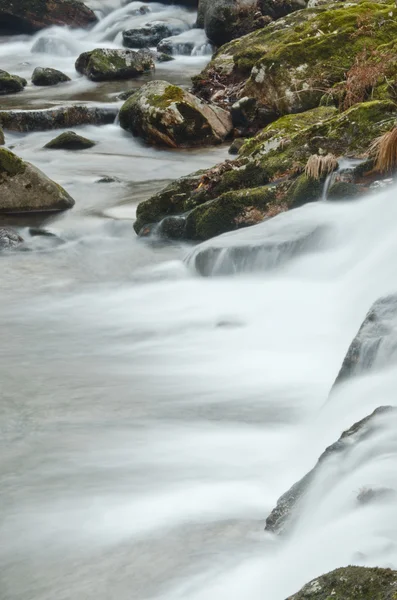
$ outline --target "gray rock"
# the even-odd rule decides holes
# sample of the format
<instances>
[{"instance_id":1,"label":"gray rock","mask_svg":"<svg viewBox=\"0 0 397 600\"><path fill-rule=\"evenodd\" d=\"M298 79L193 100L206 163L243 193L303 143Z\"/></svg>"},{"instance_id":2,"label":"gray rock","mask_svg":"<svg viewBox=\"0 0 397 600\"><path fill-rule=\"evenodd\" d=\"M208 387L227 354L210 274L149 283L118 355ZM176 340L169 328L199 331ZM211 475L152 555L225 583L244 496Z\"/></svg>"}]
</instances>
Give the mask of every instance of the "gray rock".
<instances>
[{"instance_id":1,"label":"gray rock","mask_svg":"<svg viewBox=\"0 0 397 600\"><path fill-rule=\"evenodd\" d=\"M34 212L66 210L74 205L74 201L64 189L49 178L41 171L29 163L24 161L7 149L0 147L0 213L7 213Z\"/></svg>"},{"instance_id":2,"label":"gray rock","mask_svg":"<svg viewBox=\"0 0 397 600\"><path fill-rule=\"evenodd\" d=\"M349 347L338 375L335 381L333 388L343 382L358 375L367 373L374 369L392 365L397 362L397 295L390 295L375 302L367 314L356 336Z\"/></svg>"},{"instance_id":3,"label":"gray rock","mask_svg":"<svg viewBox=\"0 0 397 600\"><path fill-rule=\"evenodd\" d=\"M182 42L178 41L178 37L172 36L161 40L157 47L158 52L161 52L170 55L176 54L181 55L185 55L190 56L194 48L195 44L192 42L186 41Z\"/></svg>"},{"instance_id":4,"label":"gray rock","mask_svg":"<svg viewBox=\"0 0 397 600\"><path fill-rule=\"evenodd\" d=\"M52 68L48 68L36 67L32 75L32 83L37 86L51 86L56 85L60 83L71 81L69 77L60 71Z\"/></svg>"},{"instance_id":5,"label":"gray rock","mask_svg":"<svg viewBox=\"0 0 397 600\"><path fill-rule=\"evenodd\" d=\"M156 46L165 38L180 33L187 28L181 23L178 26L176 23L158 20L148 23L140 27L134 29L130 29L123 32L123 45L129 48L147 48Z\"/></svg>"},{"instance_id":6,"label":"gray rock","mask_svg":"<svg viewBox=\"0 0 397 600\"><path fill-rule=\"evenodd\" d=\"M311 483L325 462L329 457L338 453L342 454L347 451L353 444L357 444L376 431L378 424L377 417L388 412L396 411L395 407L387 406L381 406L370 415L355 424L349 429L343 432L339 440L327 448L320 457L315 467L300 480L296 483L284 494L278 500L277 505L266 519L266 530L276 533L283 533L292 527L301 502L304 498Z\"/></svg>"},{"instance_id":7,"label":"gray rock","mask_svg":"<svg viewBox=\"0 0 397 600\"><path fill-rule=\"evenodd\" d=\"M27 84L27 81L19 76L13 75L3 70L0 70L0 95L4 95L16 93L21 92Z\"/></svg>"},{"instance_id":8,"label":"gray rock","mask_svg":"<svg viewBox=\"0 0 397 600\"><path fill-rule=\"evenodd\" d=\"M105 49L97 48L95 50L81 54L76 61L75 67L78 72L86 76L93 81L105 81L127 79L139 76L154 69L154 65L153 58L149 52L142 51Z\"/></svg>"},{"instance_id":9,"label":"gray rock","mask_svg":"<svg viewBox=\"0 0 397 600\"><path fill-rule=\"evenodd\" d=\"M118 112L117 107L102 108L90 106L72 105L52 109L36 110L24 110L16 111L12 110L0 111L0 124L4 129L8 130L24 132L33 131L41 131L67 128L90 124L95 125L109 124L114 122Z\"/></svg>"},{"instance_id":10,"label":"gray rock","mask_svg":"<svg viewBox=\"0 0 397 600\"><path fill-rule=\"evenodd\" d=\"M22 237L16 232L12 229L7 227L0 227L0 251L9 249L14 248L20 245L24 241Z\"/></svg>"},{"instance_id":11,"label":"gray rock","mask_svg":"<svg viewBox=\"0 0 397 600\"><path fill-rule=\"evenodd\" d=\"M0 26L3 31L8 31L12 33L30 33L48 27L56 25L61 26L66 25L70 27L87 27L97 22L97 18L92 10L79 0L11 0L0 0Z\"/></svg>"},{"instance_id":12,"label":"gray rock","mask_svg":"<svg viewBox=\"0 0 397 600\"><path fill-rule=\"evenodd\" d=\"M121 127L141 137L147 142L157 145L173 147L189 147L220 143L230 134L232 127L230 116L226 111L212 104L206 103L184 90L165 81L152 81L142 87L124 103L120 110L119 117Z\"/></svg>"}]
</instances>

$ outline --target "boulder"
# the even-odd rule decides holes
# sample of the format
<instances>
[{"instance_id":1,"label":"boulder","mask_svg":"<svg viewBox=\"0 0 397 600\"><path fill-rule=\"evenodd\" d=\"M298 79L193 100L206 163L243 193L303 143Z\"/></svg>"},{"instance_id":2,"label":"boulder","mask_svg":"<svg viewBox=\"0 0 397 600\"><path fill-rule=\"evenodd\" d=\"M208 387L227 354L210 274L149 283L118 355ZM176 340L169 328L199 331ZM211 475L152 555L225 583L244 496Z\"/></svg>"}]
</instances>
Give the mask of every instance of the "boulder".
<instances>
[{"instance_id":1,"label":"boulder","mask_svg":"<svg viewBox=\"0 0 397 600\"><path fill-rule=\"evenodd\" d=\"M0 95L12 94L14 93L21 92L27 84L27 81L19 76L13 75L3 70L0 70Z\"/></svg>"},{"instance_id":2,"label":"boulder","mask_svg":"<svg viewBox=\"0 0 397 600\"><path fill-rule=\"evenodd\" d=\"M347 566L318 577L307 584L297 593L289 597L287 600L336 600L392 600L397 597L397 571L381 568L373 567Z\"/></svg>"},{"instance_id":3,"label":"boulder","mask_svg":"<svg viewBox=\"0 0 397 600\"><path fill-rule=\"evenodd\" d=\"M91 106L70 105L52 109L36 110L15 110L0 111L0 124L7 130L24 132L49 130L67 128L90 124L95 125L109 124L114 122L118 112L117 107L102 108Z\"/></svg>"},{"instance_id":4,"label":"boulder","mask_svg":"<svg viewBox=\"0 0 397 600\"><path fill-rule=\"evenodd\" d=\"M359 186L351 182L341 181L336 181L330 188L327 195L327 200L348 200L356 198L362 193Z\"/></svg>"},{"instance_id":5,"label":"boulder","mask_svg":"<svg viewBox=\"0 0 397 600\"><path fill-rule=\"evenodd\" d=\"M338 385L356 376L370 372L374 369L394 365L397 360L397 295L390 295L376 301L370 309L365 318L357 334L350 345L334 384L333 389Z\"/></svg>"},{"instance_id":6,"label":"boulder","mask_svg":"<svg viewBox=\"0 0 397 600\"><path fill-rule=\"evenodd\" d=\"M163 21L159 20L148 23L140 27L134 29L130 29L123 32L123 45L129 48L147 48L156 46L165 38L180 33L186 29L186 27L182 22L178 21L174 22L170 21Z\"/></svg>"},{"instance_id":7,"label":"boulder","mask_svg":"<svg viewBox=\"0 0 397 600\"><path fill-rule=\"evenodd\" d=\"M395 40L397 32L397 21L389 18L390 13L395 14L395 5L391 3L350 2L307 8L294 12L248 35L232 41L219 50L201 74L194 78L194 92L208 99L218 93L217 102L233 102L244 96L255 98L259 104L278 115L305 111L318 106L327 100L346 109L355 102L372 99L394 99L393 90L384 83L387 78L394 79L397 68L390 49ZM371 24L366 27L362 26L366 20Z\"/></svg>"},{"instance_id":8,"label":"boulder","mask_svg":"<svg viewBox=\"0 0 397 600\"><path fill-rule=\"evenodd\" d=\"M174 55L172 54L185 55L190 56L195 46L194 41L185 41L181 42L177 36L170 36L172 37L167 37L161 40L157 47L158 52L164 53L167 55Z\"/></svg>"},{"instance_id":9,"label":"boulder","mask_svg":"<svg viewBox=\"0 0 397 600\"><path fill-rule=\"evenodd\" d=\"M150 53L141 51L105 49L97 48L95 50L81 54L76 61L75 67L78 72L86 76L93 81L103 81L127 79L139 76L154 69L154 64L153 59Z\"/></svg>"},{"instance_id":10,"label":"boulder","mask_svg":"<svg viewBox=\"0 0 397 600\"><path fill-rule=\"evenodd\" d=\"M32 75L32 83L37 86L51 86L56 85L60 83L71 81L69 77L60 71L52 68L48 68L36 67Z\"/></svg>"},{"instance_id":11,"label":"boulder","mask_svg":"<svg viewBox=\"0 0 397 600\"><path fill-rule=\"evenodd\" d=\"M11 0L0 0L0 26L2 30L14 33L30 33L51 26L87 27L97 22L97 18L92 10L79 0Z\"/></svg>"},{"instance_id":12,"label":"boulder","mask_svg":"<svg viewBox=\"0 0 397 600\"><path fill-rule=\"evenodd\" d=\"M124 103L120 110L119 117L121 127L142 138L147 142L157 145L173 147L189 147L220 143L225 140L232 130L230 115L224 110L212 104L205 103L190 93L165 81L152 81L142 87Z\"/></svg>"},{"instance_id":13,"label":"boulder","mask_svg":"<svg viewBox=\"0 0 397 600\"><path fill-rule=\"evenodd\" d=\"M80 150L90 148L94 146L96 143L89 139L79 135L72 131L68 131L61 134L43 146L48 149Z\"/></svg>"},{"instance_id":14,"label":"boulder","mask_svg":"<svg viewBox=\"0 0 397 600\"><path fill-rule=\"evenodd\" d=\"M0 227L0 251L9 249L14 248L20 245L24 241L22 237L16 232L12 229L8 227ZM1 178L1 172L0 175Z\"/></svg>"},{"instance_id":15,"label":"boulder","mask_svg":"<svg viewBox=\"0 0 397 600\"><path fill-rule=\"evenodd\" d=\"M74 205L74 201L64 189L46 176L43 172L29 163L24 161L7 149L0 147L0 213L40 212L45 211L58 211L70 208Z\"/></svg>"},{"instance_id":16,"label":"boulder","mask_svg":"<svg viewBox=\"0 0 397 600\"><path fill-rule=\"evenodd\" d=\"M204 26L205 32L209 40L216 46L221 46L234 39L245 35L263 27L268 22L258 10L257 3L248 1L244 3L239 0L214 0L206 3L204 11ZM199 23L201 22L199 17Z\"/></svg>"},{"instance_id":17,"label":"boulder","mask_svg":"<svg viewBox=\"0 0 397 600\"><path fill-rule=\"evenodd\" d=\"M313 480L329 457L340 454L343 462L343 454L351 449L353 444L357 444L364 439L376 432L380 425L379 418L387 413L396 411L395 407L385 406L381 406L371 414L355 424L349 429L343 432L338 441L327 448L320 457L315 467L278 499L277 505L266 519L266 530L276 533L284 533L290 530L293 525L300 506Z\"/></svg>"}]
</instances>

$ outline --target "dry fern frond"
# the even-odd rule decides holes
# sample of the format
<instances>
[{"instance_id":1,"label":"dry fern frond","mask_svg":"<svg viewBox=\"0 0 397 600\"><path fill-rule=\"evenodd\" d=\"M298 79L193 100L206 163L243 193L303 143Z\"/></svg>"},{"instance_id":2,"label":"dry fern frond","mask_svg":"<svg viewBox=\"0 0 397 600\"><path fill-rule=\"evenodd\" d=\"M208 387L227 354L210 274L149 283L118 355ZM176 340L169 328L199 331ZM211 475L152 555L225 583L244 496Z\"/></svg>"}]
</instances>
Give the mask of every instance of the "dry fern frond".
<instances>
[{"instance_id":1,"label":"dry fern frond","mask_svg":"<svg viewBox=\"0 0 397 600\"><path fill-rule=\"evenodd\" d=\"M315 154L310 156L305 167L305 173L307 177L317 180L321 179L338 168L338 162L336 158L333 154L330 153L324 156Z\"/></svg>"},{"instance_id":2,"label":"dry fern frond","mask_svg":"<svg viewBox=\"0 0 397 600\"><path fill-rule=\"evenodd\" d=\"M374 170L383 173L394 171L397 165L397 127L395 127L390 131L389 131L375 139L371 145L369 151L370 153L375 155L375 163Z\"/></svg>"}]
</instances>

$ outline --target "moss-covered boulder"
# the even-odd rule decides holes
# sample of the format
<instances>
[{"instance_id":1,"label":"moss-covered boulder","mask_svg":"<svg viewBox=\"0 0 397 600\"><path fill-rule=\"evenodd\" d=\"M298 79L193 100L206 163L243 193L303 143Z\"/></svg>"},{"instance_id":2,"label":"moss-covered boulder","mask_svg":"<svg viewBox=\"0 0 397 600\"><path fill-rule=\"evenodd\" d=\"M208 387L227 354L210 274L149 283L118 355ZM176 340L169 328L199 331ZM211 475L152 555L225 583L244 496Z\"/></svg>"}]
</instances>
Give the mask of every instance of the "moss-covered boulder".
<instances>
[{"instance_id":1,"label":"moss-covered boulder","mask_svg":"<svg viewBox=\"0 0 397 600\"><path fill-rule=\"evenodd\" d=\"M290 597L286 600L394 600L397 596L397 571L389 569L351 566L336 569L336 570L316 578L307 584L296 594Z\"/></svg>"},{"instance_id":2,"label":"moss-covered boulder","mask_svg":"<svg viewBox=\"0 0 397 600\"><path fill-rule=\"evenodd\" d=\"M56 25L59 26L66 25L70 27L87 27L97 22L97 18L94 12L82 2L79 0L11 0L0 0L0 27L4 30L14 33L30 33L48 27Z\"/></svg>"},{"instance_id":3,"label":"moss-covered boulder","mask_svg":"<svg viewBox=\"0 0 397 600\"><path fill-rule=\"evenodd\" d=\"M0 70L0 95L12 94L17 93L22 91L27 84L27 81L19 76L13 75L3 70Z\"/></svg>"},{"instance_id":4,"label":"moss-covered boulder","mask_svg":"<svg viewBox=\"0 0 397 600\"><path fill-rule=\"evenodd\" d=\"M37 86L51 86L56 85L60 83L67 82L71 80L67 75L56 69L48 68L36 67L32 75L32 83Z\"/></svg>"},{"instance_id":5,"label":"moss-covered boulder","mask_svg":"<svg viewBox=\"0 0 397 600\"><path fill-rule=\"evenodd\" d=\"M153 58L150 52L140 51L97 48L91 51L81 54L76 61L75 66L77 72L86 76L93 81L103 81L127 79L136 77L154 69L154 63Z\"/></svg>"},{"instance_id":6,"label":"moss-covered boulder","mask_svg":"<svg viewBox=\"0 0 397 600\"><path fill-rule=\"evenodd\" d=\"M327 195L327 200L348 200L353 199L359 197L362 192L359 186L354 183L350 182L340 181L336 181L330 188Z\"/></svg>"},{"instance_id":7,"label":"moss-covered boulder","mask_svg":"<svg viewBox=\"0 0 397 600\"><path fill-rule=\"evenodd\" d=\"M235 93L255 98L262 104L280 115L308 110L319 105L327 92L332 102L333 91L343 97L346 93L362 95L357 101L368 99L377 85L393 79L396 72L396 65L394 48L397 31L397 10L394 3L375 3L362 1L357 3L341 3L309 8L295 12L255 32L231 42L221 48L201 74L195 78L194 92L209 98L219 90L218 98L234 100ZM395 91L392 85L386 85L383 97L394 97ZM355 71L347 86L347 75L354 65ZM341 84L345 84L345 89L336 89ZM368 80L368 65L372 70ZM240 81L240 87L235 86Z\"/></svg>"},{"instance_id":8,"label":"moss-covered boulder","mask_svg":"<svg viewBox=\"0 0 397 600\"><path fill-rule=\"evenodd\" d=\"M29 163L22 160L9 150L4 148L0 148L0 213L38 212L47 211L58 211L68 209L74 205L74 201L64 189L46 176L43 172Z\"/></svg>"},{"instance_id":9,"label":"moss-covered boulder","mask_svg":"<svg viewBox=\"0 0 397 600\"><path fill-rule=\"evenodd\" d=\"M113 123L116 117L118 112L117 108L108 107L104 108L92 106L74 105L69 105L53 109L37 110L15 110L0 111L0 124L4 129L21 132L38 131L75 127L81 125L100 125Z\"/></svg>"},{"instance_id":10,"label":"moss-covered boulder","mask_svg":"<svg viewBox=\"0 0 397 600\"><path fill-rule=\"evenodd\" d=\"M396 411L395 407L385 406L381 406L368 416L356 423L342 434L338 440L323 452L314 468L298 481L286 492L279 498L277 505L266 519L266 530L276 533L285 533L291 530L296 520L298 514L312 483L321 470L328 459L335 459L335 456L339 455L342 461L345 454L349 453L354 444L358 444L372 435L376 433L383 423L382 419L391 412Z\"/></svg>"},{"instance_id":11,"label":"moss-covered boulder","mask_svg":"<svg viewBox=\"0 0 397 600\"><path fill-rule=\"evenodd\" d=\"M80 150L91 148L95 145L95 142L89 139L79 135L72 131L68 131L61 134L43 146L48 149Z\"/></svg>"},{"instance_id":12,"label":"moss-covered boulder","mask_svg":"<svg viewBox=\"0 0 397 600\"><path fill-rule=\"evenodd\" d=\"M176 148L220 143L229 135L232 129L232 123L228 112L214 105L206 103L181 88L164 81L153 81L143 86L125 102L120 111L119 118L121 127L141 137L148 143Z\"/></svg>"}]
</instances>

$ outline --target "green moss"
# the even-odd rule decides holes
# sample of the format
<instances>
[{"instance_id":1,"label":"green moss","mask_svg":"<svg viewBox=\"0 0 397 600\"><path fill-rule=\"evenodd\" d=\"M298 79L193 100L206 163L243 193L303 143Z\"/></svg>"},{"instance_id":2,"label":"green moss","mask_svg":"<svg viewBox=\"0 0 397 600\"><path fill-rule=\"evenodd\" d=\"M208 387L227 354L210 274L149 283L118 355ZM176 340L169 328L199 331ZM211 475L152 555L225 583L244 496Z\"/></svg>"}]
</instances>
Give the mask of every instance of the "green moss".
<instances>
[{"instance_id":1,"label":"green moss","mask_svg":"<svg viewBox=\"0 0 397 600\"><path fill-rule=\"evenodd\" d=\"M389 569L349 566L348 567L340 568L316 579L309 583L299 592L288 599L290 600L391 600L396 597L397 591L397 572Z\"/></svg>"},{"instance_id":2,"label":"green moss","mask_svg":"<svg viewBox=\"0 0 397 600\"><path fill-rule=\"evenodd\" d=\"M320 181L309 178L304 174L301 174L292 185L288 193L288 203L289 207L298 207L310 202L316 201L320 199L323 191L324 181Z\"/></svg>"},{"instance_id":3,"label":"green moss","mask_svg":"<svg viewBox=\"0 0 397 600\"><path fill-rule=\"evenodd\" d=\"M0 148L0 173L4 173L11 177L24 172L26 168L26 164L17 156L9 150L5 148Z\"/></svg>"},{"instance_id":4,"label":"green moss","mask_svg":"<svg viewBox=\"0 0 397 600\"><path fill-rule=\"evenodd\" d=\"M275 201L275 194L273 189L261 187L227 192L216 198L199 206L190 212L187 218L186 225L186 235L189 239L198 240L205 240L223 233L259 222L266 216L266 210L269 204Z\"/></svg>"},{"instance_id":5,"label":"green moss","mask_svg":"<svg viewBox=\"0 0 397 600\"><path fill-rule=\"evenodd\" d=\"M182 89L177 86L173 85L168 85L165 89L163 94L158 95L152 94L154 95L147 96L152 106L163 109L166 108L175 102L182 102L184 99L184 93Z\"/></svg>"},{"instance_id":6,"label":"green moss","mask_svg":"<svg viewBox=\"0 0 397 600\"><path fill-rule=\"evenodd\" d=\"M347 200L356 198L362 193L359 187L353 183L340 181L332 185L328 193L327 198L329 200Z\"/></svg>"},{"instance_id":7,"label":"green moss","mask_svg":"<svg viewBox=\"0 0 397 600\"><path fill-rule=\"evenodd\" d=\"M68 131L61 134L47 143L44 147L48 149L57 149L76 150L87 149L92 147L96 144L91 140L79 135L72 131Z\"/></svg>"}]
</instances>

